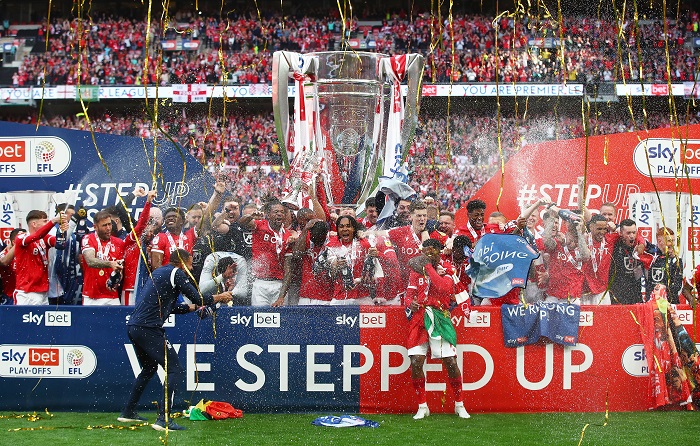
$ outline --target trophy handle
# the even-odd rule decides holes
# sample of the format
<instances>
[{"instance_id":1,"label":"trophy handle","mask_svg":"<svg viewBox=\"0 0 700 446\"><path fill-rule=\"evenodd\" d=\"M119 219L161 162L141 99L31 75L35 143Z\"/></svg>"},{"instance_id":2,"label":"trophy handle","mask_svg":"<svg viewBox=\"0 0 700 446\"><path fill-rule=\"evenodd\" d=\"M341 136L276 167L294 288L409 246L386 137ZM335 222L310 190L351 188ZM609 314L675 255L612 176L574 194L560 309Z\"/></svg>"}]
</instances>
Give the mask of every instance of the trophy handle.
<instances>
[{"instance_id":1,"label":"trophy handle","mask_svg":"<svg viewBox=\"0 0 700 446\"><path fill-rule=\"evenodd\" d=\"M402 157L405 160L409 152L418 122L419 106L422 93L422 81L424 66L424 57L420 54L407 54L408 61L406 65L407 91L403 125L401 131L401 141L403 150Z\"/></svg>"},{"instance_id":2,"label":"trophy handle","mask_svg":"<svg viewBox=\"0 0 700 446\"><path fill-rule=\"evenodd\" d=\"M272 78L272 97L274 118L280 152L285 169L289 168L289 161L287 157L287 144L290 130L289 125L289 104L288 91L289 77L291 62L294 58L294 53L279 51L273 53Z\"/></svg>"},{"instance_id":3,"label":"trophy handle","mask_svg":"<svg viewBox=\"0 0 700 446\"><path fill-rule=\"evenodd\" d=\"M273 55L272 78L272 89L273 111L278 140L279 145L284 167L288 169L291 163L287 155L287 144L289 140L290 131L289 118L289 104L288 89L290 74L293 75L295 71L300 72L305 74L309 73L315 75L318 63L317 58L303 55L299 53L284 51L276 51ZM301 91L294 92L303 102L305 93L302 88Z\"/></svg>"}]
</instances>

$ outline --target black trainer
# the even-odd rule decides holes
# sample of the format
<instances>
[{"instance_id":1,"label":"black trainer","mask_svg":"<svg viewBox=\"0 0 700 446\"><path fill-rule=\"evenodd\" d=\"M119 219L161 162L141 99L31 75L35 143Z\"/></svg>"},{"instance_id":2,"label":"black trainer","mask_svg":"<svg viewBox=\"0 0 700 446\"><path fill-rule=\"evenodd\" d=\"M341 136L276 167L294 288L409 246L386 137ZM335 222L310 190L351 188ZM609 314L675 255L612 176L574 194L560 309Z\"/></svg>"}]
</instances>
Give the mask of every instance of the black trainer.
<instances>
[{"instance_id":1,"label":"black trainer","mask_svg":"<svg viewBox=\"0 0 700 446\"><path fill-rule=\"evenodd\" d=\"M158 431L166 431L166 424L164 419L159 417L156 422L151 425L152 428ZM186 428L176 423L171 419L167 424L167 429L174 431L186 430Z\"/></svg>"}]
</instances>

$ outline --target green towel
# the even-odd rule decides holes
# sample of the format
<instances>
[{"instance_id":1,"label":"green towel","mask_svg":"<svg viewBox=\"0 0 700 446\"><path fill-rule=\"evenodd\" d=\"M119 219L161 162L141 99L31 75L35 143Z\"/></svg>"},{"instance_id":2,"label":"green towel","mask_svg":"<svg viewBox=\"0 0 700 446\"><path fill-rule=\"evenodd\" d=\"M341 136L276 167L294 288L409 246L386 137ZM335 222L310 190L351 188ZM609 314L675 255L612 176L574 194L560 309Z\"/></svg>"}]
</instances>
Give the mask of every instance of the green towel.
<instances>
[{"instance_id":1,"label":"green towel","mask_svg":"<svg viewBox=\"0 0 700 446\"><path fill-rule=\"evenodd\" d=\"M424 323L429 336L430 337L437 340L442 339L455 347L457 343L457 338L455 329L451 321L449 312L439 310L429 306L427 306L424 315Z\"/></svg>"},{"instance_id":2,"label":"green towel","mask_svg":"<svg viewBox=\"0 0 700 446\"><path fill-rule=\"evenodd\" d=\"M204 421L209 420L212 418L207 416L207 414L202 412L199 408L195 407L190 412L190 420L195 421Z\"/></svg>"}]
</instances>

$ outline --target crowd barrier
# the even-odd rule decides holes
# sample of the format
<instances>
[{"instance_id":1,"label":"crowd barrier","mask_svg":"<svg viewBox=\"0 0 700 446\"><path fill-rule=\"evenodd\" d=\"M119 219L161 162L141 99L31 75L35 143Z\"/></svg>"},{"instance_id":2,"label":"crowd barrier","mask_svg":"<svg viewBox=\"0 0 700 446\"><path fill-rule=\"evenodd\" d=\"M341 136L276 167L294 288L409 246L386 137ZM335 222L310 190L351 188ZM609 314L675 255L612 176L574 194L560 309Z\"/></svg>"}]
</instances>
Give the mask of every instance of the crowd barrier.
<instances>
[{"instance_id":1,"label":"crowd barrier","mask_svg":"<svg viewBox=\"0 0 700 446\"><path fill-rule=\"evenodd\" d=\"M227 401L247 412L312 412L409 413L415 410L405 338L408 325L403 308L356 307L294 307L280 308L223 307L214 318L200 320L195 314L171 316L165 331L186 370L186 383L176 402L176 409L203 398ZM456 310L452 317L458 333L458 362L463 374L464 401L470 412L553 412L636 411L649 409L647 363L638 325L628 306L583 307L581 312L578 344L571 348L544 342L519 348L504 347L500 308L488 307L473 313L468 321ZM0 306L0 324L3 328L0 343L0 410L40 410L119 411L123 404L139 367L126 332L126 323L132 310L127 308ZM439 361L429 360L426 364L428 402L432 412L452 411L452 392L445 384L445 373ZM161 389L159 380L154 378L141 401L145 409L157 398ZM680 307L678 312L689 333L697 341L693 311Z\"/></svg>"}]
</instances>

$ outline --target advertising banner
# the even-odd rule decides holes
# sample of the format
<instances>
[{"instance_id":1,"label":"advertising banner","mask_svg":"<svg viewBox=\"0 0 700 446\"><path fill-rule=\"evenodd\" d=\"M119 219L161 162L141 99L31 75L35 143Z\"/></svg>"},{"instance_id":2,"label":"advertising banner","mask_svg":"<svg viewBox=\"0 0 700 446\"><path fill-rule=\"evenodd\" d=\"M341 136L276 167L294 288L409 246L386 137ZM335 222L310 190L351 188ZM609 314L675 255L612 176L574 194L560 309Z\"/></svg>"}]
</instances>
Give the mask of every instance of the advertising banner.
<instances>
[{"instance_id":1,"label":"advertising banner","mask_svg":"<svg viewBox=\"0 0 700 446\"><path fill-rule=\"evenodd\" d=\"M154 140L98 133L92 134L87 131L69 130L47 127L1 122L0 128L0 192L4 203L14 203L15 211L20 209L28 194L43 190L43 196L50 197L53 193L65 193L87 209L89 218L103 208L120 203L120 196L125 196L139 186L149 190L155 184L158 189L158 196L154 203L160 207L181 206L185 207L200 201L207 201L213 190L214 178L193 156L164 138L158 140L154 153ZM130 209L133 218L137 219L146 198L139 198ZM40 208L45 210L54 208L46 201ZM10 217L3 211L3 222Z\"/></svg>"},{"instance_id":2,"label":"advertising banner","mask_svg":"<svg viewBox=\"0 0 700 446\"><path fill-rule=\"evenodd\" d=\"M535 83L500 84L490 83L455 83L451 84L427 84L423 86L423 96L446 97L494 97L498 96L511 97L541 96L546 97L580 97L584 95L584 84L573 83L557 84ZM124 100L149 98L172 99L177 98L177 90L172 86L95 86L94 92L83 91L83 99L91 101L117 99ZM44 87L8 87L0 88L0 102L5 103L44 99L55 100L76 99L76 87L68 85ZM670 84L670 89L668 84L616 84L615 89L618 96L651 96L658 97L669 96L698 97L698 87L692 82ZM244 85L206 85L206 96L214 98L228 97L247 98L271 98L270 84L246 84ZM183 42L183 49L192 49L193 42ZM294 96L294 87L290 85L288 96ZM402 94L406 96L407 86L402 85ZM175 42L163 42L164 45L174 46ZM366 45L364 41L356 41L360 47Z\"/></svg>"},{"instance_id":3,"label":"advertising banner","mask_svg":"<svg viewBox=\"0 0 700 446\"><path fill-rule=\"evenodd\" d=\"M165 331L187 373L174 407L181 408L202 398L229 402L248 412L294 412L409 413L416 410L405 341L408 324L402 307L293 307L279 308L223 307L213 319L200 320L194 314L171 316ZM544 342L515 348L504 347L500 308L489 308L473 312L468 320L456 312L452 318L458 334L458 363L462 371L465 402L470 412L572 412L645 410L649 407L647 361L638 325L634 321L630 306L581 307L577 345L567 347ZM119 411L140 368L125 328L131 309L87 307L30 307L0 306L0 323L4 328L0 343L0 410L36 410ZM428 359L425 366L429 407L434 412L452 412L453 401L440 360ZM159 398L163 376L162 370L149 386L141 402L143 409L154 409L150 402ZM690 333L694 333L691 309L681 308L677 312Z\"/></svg>"},{"instance_id":4,"label":"advertising banner","mask_svg":"<svg viewBox=\"0 0 700 446\"><path fill-rule=\"evenodd\" d=\"M596 213L603 203L610 202L615 204L617 212L615 221L633 217L638 223L645 238L654 243L655 226L662 222L661 211L666 225L676 231L676 208L682 208L683 234L691 236L681 241L693 240L694 227L686 227L691 221L693 209L689 203L690 195L698 193L700 174L700 125L678 127L598 136L561 141L550 141L524 147L505 164L505 176L502 183L500 171L485 183L473 198L487 202L487 213L498 210L511 219L517 218L520 212L540 197L547 197L561 208L574 209L579 207L577 178L585 175L585 207ZM466 209L460 209L455 217L457 227L467 223ZM680 253L689 265L688 249L689 243L684 243ZM692 206L700 205L696 198ZM662 202L657 202L657 192Z\"/></svg>"}]
</instances>

